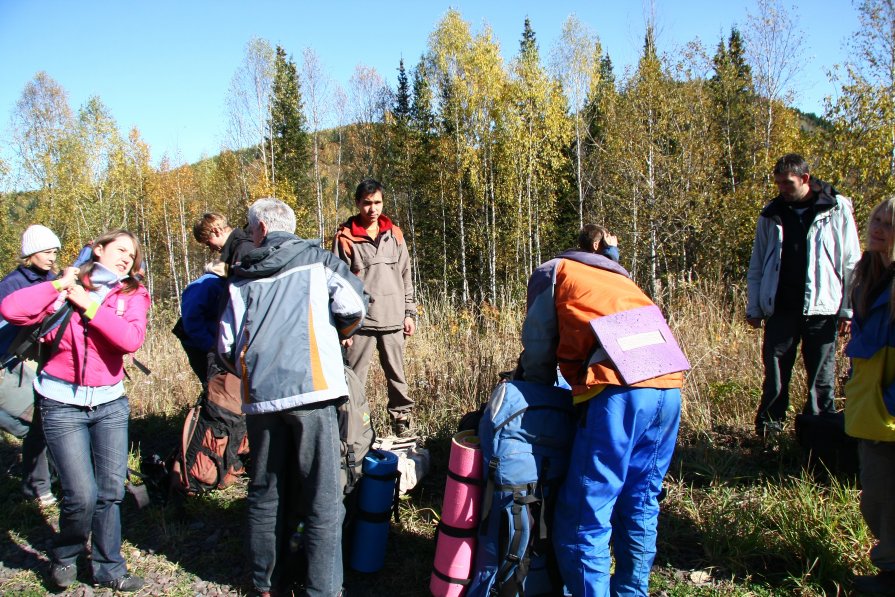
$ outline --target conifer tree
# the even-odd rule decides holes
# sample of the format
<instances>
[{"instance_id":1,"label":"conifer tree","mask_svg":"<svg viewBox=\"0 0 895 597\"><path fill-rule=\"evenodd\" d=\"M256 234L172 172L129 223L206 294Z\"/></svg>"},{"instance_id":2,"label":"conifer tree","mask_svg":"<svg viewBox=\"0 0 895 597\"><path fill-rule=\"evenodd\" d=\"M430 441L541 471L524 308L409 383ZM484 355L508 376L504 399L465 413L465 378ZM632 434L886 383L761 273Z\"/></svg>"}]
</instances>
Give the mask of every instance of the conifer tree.
<instances>
[{"instance_id":1,"label":"conifer tree","mask_svg":"<svg viewBox=\"0 0 895 597\"><path fill-rule=\"evenodd\" d=\"M308 175L310 164L310 145L303 108L299 81L295 62L288 56L282 47L277 45L274 64L274 76L271 94L269 128L271 137L267 143L272 149L272 177L275 188L288 190L292 197L282 197L294 206L301 205L307 210L311 196Z\"/></svg>"}]
</instances>

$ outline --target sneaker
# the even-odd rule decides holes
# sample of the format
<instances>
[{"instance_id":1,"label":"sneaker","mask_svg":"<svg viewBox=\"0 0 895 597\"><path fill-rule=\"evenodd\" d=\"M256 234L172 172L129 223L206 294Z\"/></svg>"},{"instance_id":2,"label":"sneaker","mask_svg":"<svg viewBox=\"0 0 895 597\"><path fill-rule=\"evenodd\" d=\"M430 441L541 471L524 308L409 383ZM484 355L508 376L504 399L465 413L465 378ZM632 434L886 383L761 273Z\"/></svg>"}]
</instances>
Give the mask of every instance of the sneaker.
<instances>
[{"instance_id":1,"label":"sneaker","mask_svg":"<svg viewBox=\"0 0 895 597\"><path fill-rule=\"evenodd\" d=\"M144 586L144 579L138 576L130 574L126 574L113 580L95 583L97 587L106 588L122 592L136 592Z\"/></svg>"},{"instance_id":2,"label":"sneaker","mask_svg":"<svg viewBox=\"0 0 895 597\"><path fill-rule=\"evenodd\" d=\"M852 582L852 586L857 592L861 593L881 595L895 595L895 571L887 570L880 570L876 575L863 575L855 576Z\"/></svg>"},{"instance_id":3,"label":"sneaker","mask_svg":"<svg viewBox=\"0 0 895 597\"><path fill-rule=\"evenodd\" d=\"M51 565L50 576L51 580L58 588L65 588L71 585L76 581L77 573L77 568L75 564L66 565L56 564Z\"/></svg>"},{"instance_id":4,"label":"sneaker","mask_svg":"<svg viewBox=\"0 0 895 597\"><path fill-rule=\"evenodd\" d=\"M392 421L392 431L394 436L405 439L416 437L416 431L412 424L412 420L409 418L399 419Z\"/></svg>"},{"instance_id":5,"label":"sneaker","mask_svg":"<svg viewBox=\"0 0 895 597\"><path fill-rule=\"evenodd\" d=\"M55 496L49 491L34 498L41 506L51 506L56 504L57 500Z\"/></svg>"}]
</instances>

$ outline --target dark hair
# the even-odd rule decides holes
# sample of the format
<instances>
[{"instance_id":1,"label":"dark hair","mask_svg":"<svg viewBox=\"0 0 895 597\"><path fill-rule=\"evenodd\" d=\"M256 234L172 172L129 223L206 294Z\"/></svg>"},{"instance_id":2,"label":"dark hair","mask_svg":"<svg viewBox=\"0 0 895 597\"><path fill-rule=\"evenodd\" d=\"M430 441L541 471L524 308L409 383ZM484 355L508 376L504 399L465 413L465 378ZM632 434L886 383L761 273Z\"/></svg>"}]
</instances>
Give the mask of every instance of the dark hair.
<instances>
[{"instance_id":1,"label":"dark hair","mask_svg":"<svg viewBox=\"0 0 895 597\"><path fill-rule=\"evenodd\" d=\"M602 226L594 224L586 224L580 231L578 237L578 248L583 251L590 252L594 252L593 243L598 242L602 247L604 240L608 233L608 229Z\"/></svg>"},{"instance_id":2,"label":"dark hair","mask_svg":"<svg viewBox=\"0 0 895 597\"><path fill-rule=\"evenodd\" d=\"M779 158L774 167L773 172L774 175L794 175L800 177L805 174L809 174L809 166L805 159L800 155L795 153L789 153Z\"/></svg>"},{"instance_id":3,"label":"dark hair","mask_svg":"<svg viewBox=\"0 0 895 597\"><path fill-rule=\"evenodd\" d=\"M93 251L88 262L80 268L80 272L79 276L84 287L89 290L95 289L90 282L90 276L97 260L95 253L96 247L100 246L104 248L109 244L122 236L128 237L134 243L134 257L132 265L127 278L121 281L125 293L133 293L141 284L137 274L143 263L143 258L141 245L137 236L127 230L121 229L117 229L105 233L96 239L93 243Z\"/></svg>"},{"instance_id":4,"label":"dark hair","mask_svg":"<svg viewBox=\"0 0 895 597\"><path fill-rule=\"evenodd\" d=\"M220 213L212 212L207 212L194 224L193 229L194 238L201 243L205 243L211 236L215 229L225 229L230 228L226 217Z\"/></svg>"},{"instance_id":5,"label":"dark hair","mask_svg":"<svg viewBox=\"0 0 895 597\"><path fill-rule=\"evenodd\" d=\"M356 203L377 192L382 192L384 189L383 185L378 181L372 178L365 178L358 185L355 192L354 197Z\"/></svg>"}]
</instances>

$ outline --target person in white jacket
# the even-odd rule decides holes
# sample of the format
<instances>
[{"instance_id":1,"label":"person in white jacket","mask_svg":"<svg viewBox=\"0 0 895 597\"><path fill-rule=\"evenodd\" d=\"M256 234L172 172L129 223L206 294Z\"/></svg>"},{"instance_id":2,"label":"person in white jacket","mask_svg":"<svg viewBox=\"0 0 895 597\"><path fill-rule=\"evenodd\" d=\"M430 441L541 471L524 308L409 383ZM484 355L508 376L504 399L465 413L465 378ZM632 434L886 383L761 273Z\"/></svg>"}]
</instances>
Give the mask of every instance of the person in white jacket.
<instances>
[{"instance_id":1,"label":"person in white jacket","mask_svg":"<svg viewBox=\"0 0 895 597\"><path fill-rule=\"evenodd\" d=\"M789 384L799 344L806 369L808 396L802 412L809 414L835 413L834 395L836 342L838 334L847 334L852 314L847 293L852 272L861 255L858 233L853 217L851 201L828 184L810 176L808 163L799 154L786 154L777 161L772 174L780 193L762 211L758 219L747 278L748 298L746 319L753 328L765 327L762 357L765 372L761 400L755 419L756 433L763 437L770 431L781 430L789 404Z\"/></svg>"}]
</instances>

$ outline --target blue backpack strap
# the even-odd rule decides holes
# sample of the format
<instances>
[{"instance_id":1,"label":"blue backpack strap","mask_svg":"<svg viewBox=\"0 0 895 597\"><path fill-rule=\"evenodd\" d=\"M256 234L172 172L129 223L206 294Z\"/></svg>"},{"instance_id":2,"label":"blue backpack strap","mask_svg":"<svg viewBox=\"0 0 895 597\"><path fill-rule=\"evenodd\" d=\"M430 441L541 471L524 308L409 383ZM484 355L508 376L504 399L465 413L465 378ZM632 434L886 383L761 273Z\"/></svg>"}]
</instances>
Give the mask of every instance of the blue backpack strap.
<instances>
[{"instance_id":1,"label":"blue backpack strap","mask_svg":"<svg viewBox=\"0 0 895 597\"><path fill-rule=\"evenodd\" d=\"M487 534L489 516L492 508L493 500L493 495L495 488L495 481L494 481L499 464L499 458L493 455L488 462L488 470L486 476L487 479L483 495L483 501L480 508L480 527L482 534Z\"/></svg>"}]
</instances>

